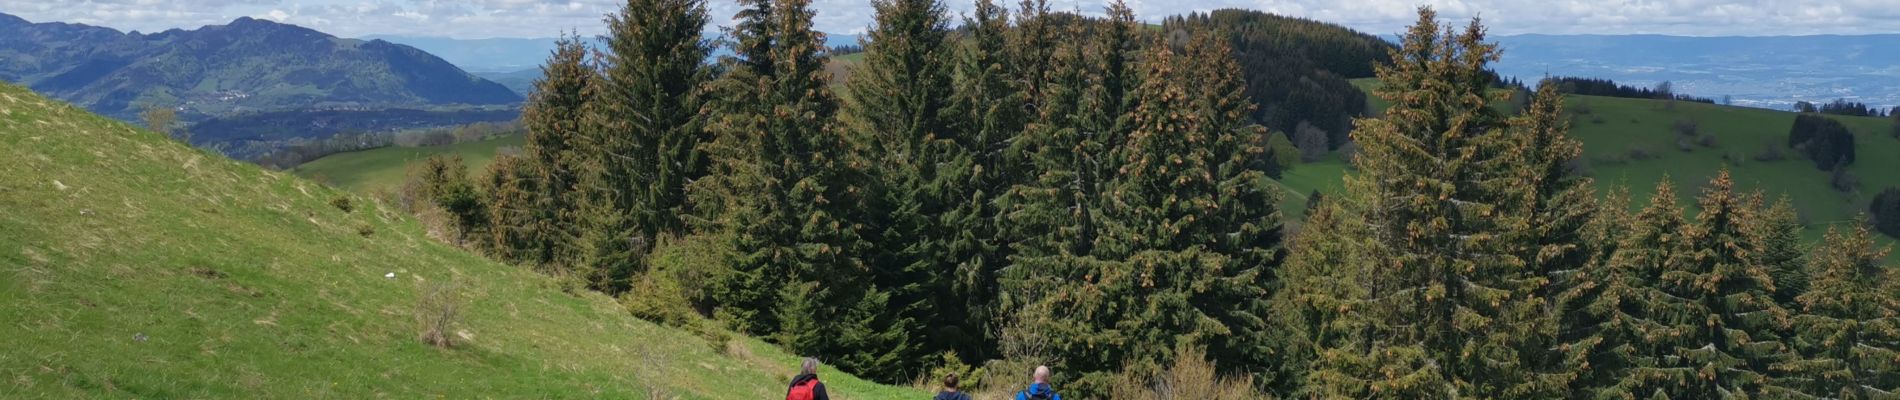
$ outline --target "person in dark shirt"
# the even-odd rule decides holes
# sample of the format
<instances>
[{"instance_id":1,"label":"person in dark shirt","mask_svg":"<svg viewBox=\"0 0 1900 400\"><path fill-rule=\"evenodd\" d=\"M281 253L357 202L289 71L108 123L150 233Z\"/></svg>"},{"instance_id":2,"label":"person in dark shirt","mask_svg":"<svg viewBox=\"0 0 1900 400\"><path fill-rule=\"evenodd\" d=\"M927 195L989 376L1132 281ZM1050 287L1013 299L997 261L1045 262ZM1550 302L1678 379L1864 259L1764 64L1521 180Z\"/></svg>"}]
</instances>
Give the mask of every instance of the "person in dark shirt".
<instances>
[{"instance_id":1,"label":"person in dark shirt","mask_svg":"<svg viewBox=\"0 0 1900 400\"><path fill-rule=\"evenodd\" d=\"M959 377L953 373L946 376L942 381L943 389L939 391L933 400L971 400L971 397L959 391Z\"/></svg>"}]
</instances>

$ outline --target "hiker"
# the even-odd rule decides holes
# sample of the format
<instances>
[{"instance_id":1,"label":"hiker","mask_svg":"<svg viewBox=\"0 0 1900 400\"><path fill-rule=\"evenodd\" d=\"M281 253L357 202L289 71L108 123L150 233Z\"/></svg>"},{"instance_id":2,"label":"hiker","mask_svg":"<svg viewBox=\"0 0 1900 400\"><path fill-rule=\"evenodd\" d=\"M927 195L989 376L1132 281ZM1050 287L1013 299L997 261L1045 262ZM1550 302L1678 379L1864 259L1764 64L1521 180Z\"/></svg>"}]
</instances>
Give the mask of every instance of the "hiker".
<instances>
[{"instance_id":1,"label":"hiker","mask_svg":"<svg viewBox=\"0 0 1900 400\"><path fill-rule=\"evenodd\" d=\"M1050 369L1046 366L1038 366L1034 371L1032 376L1033 382L1026 390L1019 392L1015 398L1017 400L1061 400L1061 396L1053 390L1048 381L1051 374Z\"/></svg>"},{"instance_id":2,"label":"hiker","mask_svg":"<svg viewBox=\"0 0 1900 400\"><path fill-rule=\"evenodd\" d=\"M829 400L824 384L819 382L816 372L818 365L818 359L808 357L803 360L801 367L801 373L792 380L785 400Z\"/></svg>"},{"instance_id":3,"label":"hiker","mask_svg":"<svg viewBox=\"0 0 1900 400\"><path fill-rule=\"evenodd\" d=\"M947 375L942 382L943 388L932 400L972 400L969 396L959 391L959 379L957 375L953 373Z\"/></svg>"}]
</instances>

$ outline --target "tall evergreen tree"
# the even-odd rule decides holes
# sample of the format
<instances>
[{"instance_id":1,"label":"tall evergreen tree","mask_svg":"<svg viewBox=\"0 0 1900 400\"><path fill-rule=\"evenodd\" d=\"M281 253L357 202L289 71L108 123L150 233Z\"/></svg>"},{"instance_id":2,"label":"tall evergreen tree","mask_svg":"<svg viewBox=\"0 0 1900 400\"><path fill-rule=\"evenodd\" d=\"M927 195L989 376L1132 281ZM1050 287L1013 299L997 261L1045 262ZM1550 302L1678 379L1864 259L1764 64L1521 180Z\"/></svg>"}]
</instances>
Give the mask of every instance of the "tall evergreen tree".
<instances>
[{"instance_id":1,"label":"tall evergreen tree","mask_svg":"<svg viewBox=\"0 0 1900 400\"><path fill-rule=\"evenodd\" d=\"M999 307L1015 312L1017 318L1026 316L1021 308L1041 297L1044 288L1051 286L1076 259L1088 256L1095 238L1093 229L1095 209L1092 186L1085 185L1081 177L1092 150L1082 141L1077 122L1083 107L1082 94L1090 84L1085 57L1086 49L1074 40L1056 42L1048 81L1039 91L1026 93L1035 95L1036 111L1013 147L1025 155L1029 164L1022 183L1011 187L1001 202L1000 234L1011 239L1009 264L999 272ZM1079 38L1084 33L1079 25L1070 25L1067 34Z\"/></svg>"},{"instance_id":2,"label":"tall evergreen tree","mask_svg":"<svg viewBox=\"0 0 1900 400\"><path fill-rule=\"evenodd\" d=\"M491 225L486 246L491 257L510 263L524 263L540 268L547 268L546 260L537 257L547 249L536 234L544 222L537 219L536 197L539 191L534 178L535 166L520 156L499 153L489 168L483 181L483 191L488 194L488 215Z\"/></svg>"},{"instance_id":3,"label":"tall evergreen tree","mask_svg":"<svg viewBox=\"0 0 1900 400\"><path fill-rule=\"evenodd\" d=\"M535 93L524 107L522 117L527 133L519 166L496 162L491 169L491 176L508 178L504 193L496 193L494 240L504 260L538 265L561 264L571 260L580 193L575 189L581 174L582 153L575 148L584 144L583 115L593 96L592 86L599 79L596 71L587 61L589 49L578 37L565 37L556 42L556 48L543 67L543 77L535 83Z\"/></svg>"},{"instance_id":4,"label":"tall evergreen tree","mask_svg":"<svg viewBox=\"0 0 1900 400\"><path fill-rule=\"evenodd\" d=\"M1584 228L1592 221L1597 205L1591 188L1592 180L1574 173L1572 167L1582 154L1582 144L1568 137L1568 121L1563 115L1562 95L1555 84L1543 84L1532 97L1522 114L1513 120L1513 135L1520 141L1515 150L1523 192L1520 205L1526 218L1518 240L1526 244L1520 256L1544 282L1533 294L1533 298L1550 299L1571 282L1569 278L1585 268L1591 260L1593 243L1584 239ZM1565 356L1557 344L1559 321L1551 321L1542 327L1551 331L1534 333L1519 351L1525 355L1547 387L1559 387L1574 376L1575 367L1561 361ZM1550 312L1549 317L1561 317L1561 312Z\"/></svg>"},{"instance_id":5,"label":"tall evergreen tree","mask_svg":"<svg viewBox=\"0 0 1900 400\"><path fill-rule=\"evenodd\" d=\"M1585 231L1585 240L1602 244L1591 252L1591 261L1575 274L1567 277L1563 292L1554 297L1562 318L1558 347L1567 355L1564 366L1574 368L1576 376L1570 381L1568 397L1582 399L1622 399L1647 396L1656 393L1670 383L1657 380L1656 375L1637 372L1660 361L1652 342L1667 335L1673 327L1664 325L1650 305L1667 295L1655 289L1662 271L1683 252L1688 225L1669 179L1662 179L1648 206L1632 217L1627 211L1628 195L1626 190L1613 191Z\"/></svg>"},{"instance_id":6,"label":"tall evergreen tree","mask_svg":"<svg viewBox=\"0 0 1900 400\"><path fill-rule=\"evenodd\" d=\"M916 365L927 359L922 353L949 350L966 341L963 329L967 313L948 289L965 252L952 250L953 236L970 227L954 225L946 217L957 201L966 198L968 170L955 167L970 165L971 157L948 103L952 100L952 53L945 10L937 0L875 0L876 20L864 40L863 61L854 66L845 91L841 120L857 139L873 145L879 187L882 232L876 232L880 244L873 281L891 295L888 307L897 329L916 332L914 353L895 355L900 364L882 367L917 372Z\"/></svg>"},{"instance_id":7,"label":"tall evergreen tree","mask_svg":"<svg viewBox=\"0 0 1900 400\"><path fill-rule=\"evenodd\" d=\"M1803 267L1803 239L1801 235L1803 228L1791 200L1784 196L1771 207L1765 207L1757 196L1749 208L1767 211L1756 220L1751 237L1757 250L1757 261L1766 267L1776 284L1773 296L1783 308L1793 311L1801 308L1796 299L1806 291L1809 280Z\"/></svg>"},{"instance_id":8,"label":"tall evergreen tree","mask_svg":"<svg viewBox=\"0 0 1900 400\"><path fill-rule=\"evenodd\" d=\"M705 172L698 148L703 136L697 118L701 102L700 85L711 75L704 62L711 46L700 34L708 19L704 3L699 0L629 0L617 14L608 16L603 75L597 84L588 117L587 175L585 183L587 204L582 263L605 274L596 285L612 291L622 287L627 274L639 270L645 246L661 235L681 233L684 223L678 216L687 214L684 185Z\"/></svg>"},{"instance_id":9,"label":"tall evergreen tree","mask_svg":"<svg viewBox=\"0 0 1900 400\"><path fill-rule=\"evenodd\" d=\"M1726 169L1710 182L1698 200L1700 211L1686 238L1684 252L1665 268L1657 281L1660 294L1649 305L1651 312L1668 327L1652 333L1658 346L1651 356L1655 363L1636 369L1633 375L1647 377L1672 384L1664 390L1671 398L1734 398L1760 395L1785 396L1787 388L1780 386L1769 369L1773 364L1786 361L1793 354L1778 334L1789 325L1791 315L1771 297L1776 285L1768 270L1755 259L1756 249L1746 231L1756 217L1737 193Z\"/></svg>"},{"instance_id":10,"label":"tall evergreen tree","mask_svg":"<svg viewBox=\"0 0 1900 400\"><path fill-rule=\"evenodd\" d=\"M1211 314L1226 328L1228 334L1211 337L1206 341L1211 360L1234 371L1262 372L1274 369L1277 358L1267 322L1271 310L1266 301L1277 286L1277 270L1284 259L1281 210L1277 207L1283 197L1267 177L1277 164L1267 146L1269 132L1250 118L1256 106L1245 92L1247 83L1241 79L1240 67L1227 44L1212 34L1197 34L1190 42L1181 66L1192 69L1188 79L1175 83L1188 88L1193 112L1202 123L1203 139L1211 140L1210 163L1214 190L1207 210L1197 218L1205 219L1199 232L1191 238L1227 260L1220 270L1209 272L1220 284L1192 299L1196 308Z\"/></svg>"},{"instance_id":11,"label":"tall evergreen tree","mask_svg":"<svg viewBox=\"0 0 1900 400\"><path fill-rule=\"evenodd\" d=\"M1001 212L996 203L1009 188L1022 181L1021 154L1012 147L1027 121L1023 106L1026 98L1018 82L1011 77L1008 39L1010 18L1008 11L990 0L978 0L972 15L963 22L968 34L958 48L954 62L954 91L950 107L960 133L953 139L971 154L961 162L944 166L947 170L964 171L961 196L950 198L952 208L941 217L944 224L958 228L949 235L947 246L957 264L949 284L949 298L938 301L960 303L960 312L962 344L955 350L972 361L994 357L996 322L997 271L1009 258L1008 243L998 226Z\"/></svg>"},{"instance_id":12,"label":"tall evergreen tree","mask_svg":"<svg viewBox=\"0 0 1900 400\"><path fill-rule=\"evenodd\" d=\"M717 229L730 231L736 255L730 276L715 292L719 314L746 332L765 334L798 353L825 357L845 370L883 381L902 379L908 371L878 367L903 364L898 356L911 353L907 334L885 309L888 296L870 283L872 276L866 254L872 254L866 225L868 165L851 151L849 140L832 125L838 106L828 86L821 35L813 30L809 0L787 0L761 5L765 0L747 0L735 38L743 50L727 65L732 69L712 85L718 100L709 126L716 138L707 147L714 173L694 184L695 207L704 204Z\"/></svg>"},{"instance_id":13,"label":"tall evergreen tree","mask_svg":"<svg viewBox=\"0 0 1900 400\"><path fill-rule=\"evenodd\" d=\"M1900 391L1900 298L1896 298L1896 282L1890 267L1881 266L1889 250L1875 247L1871 232L1863 222L1847 235L1830 230L1807 264L1807 272L1812 278L1810 290L1798 298L1803 313L1795 318L1796 345L1805 357L1779 365L1777 369L1800 374L1800 388L1808 395L1821 398L1864 399L1894 398Z\"/></svg>"},{"instance_id":14,"label":"tall evergreen tree","mask_svg":"<svg viewBox=\"0 0 1900 400\"><path fill-rule=\"evenodd\" d=\"M1050 11L1047 0L1019 0L1015 28L1009 30L1003 39L1007 45L1007 52L1001 55L1009 61L1005 65L1006 75L1015 78L1015 84L1026 94L1021 105L1023 112L1032 118L1045 113L1044 106L1038 101L1049 95L1043 92L1061 66L1057 63L1058 52L1063 48L1060 38L1065 34L1064 28Z\"/></svg>"},{"instance_id":15,"label":"tall evergreen tree","mask_svg":"<svg viewBox=\"0 0 1900 400\"><path fill-rule=\"evenodd\" d=\"M1552 332L1539 293L1545 281L1518 253L1529 217L1521 206L1526 186L1509 155L1525 142L1506 134L1509 123L1488 105L1505 99L1487 93L1492 80L1485 66L1498 58L1496 45L1484 42L1484 28L1475 20L1461 32L1447 29L1441 33L1433 10L1421 7L1418 19L1393 57L1395 63L1377 69L1384 86L1374 93L1394 103L1382 118L1362 120L1354 135L1362 149L1354 161L1358 171L1347 178L1355 195L1368 196L1363 210L1376 251L1358 262L1377 266L1363 279L1369 290L1348 315L1361 339L1321 351L1319 373L1332 395L1419 398L1548 396L1562 384L1537 374L1537 355L1524 352Z\"/></svg>"}]
</instances>

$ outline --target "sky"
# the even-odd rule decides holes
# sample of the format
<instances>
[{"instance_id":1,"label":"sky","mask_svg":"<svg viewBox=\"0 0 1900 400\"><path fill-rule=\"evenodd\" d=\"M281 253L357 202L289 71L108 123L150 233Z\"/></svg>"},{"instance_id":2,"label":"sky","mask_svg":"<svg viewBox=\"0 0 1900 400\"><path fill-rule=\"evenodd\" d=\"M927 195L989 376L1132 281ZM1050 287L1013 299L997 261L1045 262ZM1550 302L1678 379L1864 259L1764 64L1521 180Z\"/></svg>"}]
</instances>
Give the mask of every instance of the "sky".
<instances>
[{"instance_id":1,"label":"sky","mask_svg":"<svg viewBox=\"0 0 1900 400\"><path fill-rule=\"evenodd\" d=\"M1154 22L1167 15L1227 8L1246 8L1337 23L1373 34L1396 34L1412 21L1417 5L1433 5L1443 17L1462 20L1481 15L1494 34L1659 34L1701 36L1747 36L1900 33L1900 0L1789 1L1785 0L1126 0L1142 19ZM598 34L605 27L600 18L625 2L611 0L0 0L0 13L14 14L35 22L70 22L146 32L220 24L245 16L301 25L343 37L386 35L449 37L466 39L500 37L545 38L570 30L586 35ZM859 33L865 30L874 15L869 0L813 0L819 30L836 33ZM1050 0L1053 8L1099 15L1106 0ZM727 25L738 6L733 0L707 0L716 25ZM947 8L957 15L971 9L970 0L947 0ZM1015 0L999 0L1013 7Z\"/></svg>"}]
</instances>

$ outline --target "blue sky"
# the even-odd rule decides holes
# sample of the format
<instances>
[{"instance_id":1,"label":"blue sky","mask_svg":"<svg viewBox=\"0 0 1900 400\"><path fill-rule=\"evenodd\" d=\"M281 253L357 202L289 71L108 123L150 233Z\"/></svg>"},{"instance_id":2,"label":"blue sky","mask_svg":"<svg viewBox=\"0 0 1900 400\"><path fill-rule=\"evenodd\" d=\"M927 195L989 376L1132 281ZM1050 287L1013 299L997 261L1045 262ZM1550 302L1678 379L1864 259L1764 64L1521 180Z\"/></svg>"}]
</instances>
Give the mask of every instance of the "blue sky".
<instances>
[{"instance_id":1,"label":"blue sky","mask_svg":"<svg viewBox=\"0 0 1900 400\"><path fill-rule=\"evenodd\" d=\"M1249 8L1339 23L1375 34L1396 33L1412 20L1411 9L1420 4L1435 5L1445 17L1462 19L1481 14L1495 34L1549 33L1556 34L1628 34L1645 33L1706 36L1900 33L1900 0L1787 1L1783 0L1127 0L1142 18L1151 20L1167 15L1224 8ZM503 37L551 37L566 29L592 35L602 30L601 16L617 8L616 0L7 0L0 3L0 11L38 22L63 21L150 32L225 23L243 15L307 26L340 36L357 37L374 34L474 38ZM870 0L814 0L820 30L853 34L863 30L871 18ZM1099 14L1103 0L1051 0L1053 8ZM724 24L737 6L732 0L708 0L717 24ZM972 8L967 0L950 0L947 7L956 14Z\"/></svg>"}]
</instances>

